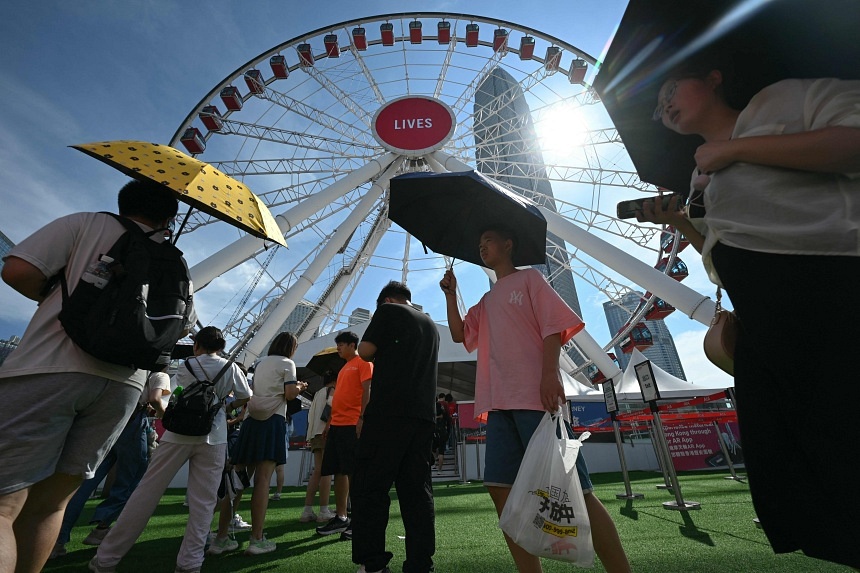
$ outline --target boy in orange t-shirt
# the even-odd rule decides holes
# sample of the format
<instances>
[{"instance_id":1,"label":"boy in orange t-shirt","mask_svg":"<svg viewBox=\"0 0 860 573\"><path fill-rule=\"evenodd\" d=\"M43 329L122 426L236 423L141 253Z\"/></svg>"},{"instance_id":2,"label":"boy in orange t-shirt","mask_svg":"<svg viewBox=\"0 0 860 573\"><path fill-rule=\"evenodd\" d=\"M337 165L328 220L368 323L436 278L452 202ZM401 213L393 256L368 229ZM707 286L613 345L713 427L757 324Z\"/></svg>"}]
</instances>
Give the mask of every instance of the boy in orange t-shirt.
<instances>
[{"instance_id":1,"label":"boy in orange t-shirt","mask_svg":"<svg viewBox=\"0 0 860 573\"><path fill-rule=\"evenodd\" d=\"M326 445L322 462L321 475L334 475L336 514L328 523L315 529L319 535L330 535L338 533L345 539L351 539L350 520L347 515L347 502L349 494L349 477L353 472L358 437L362 423L361 414L369 399L373 364L361 360L357 352L359 338L354 332L346 331L340 333L335 339L339 356L347 362L338 373L336 388L333 395L331 415L323 434L326 440Z\"/></svg>"}]
</instances>

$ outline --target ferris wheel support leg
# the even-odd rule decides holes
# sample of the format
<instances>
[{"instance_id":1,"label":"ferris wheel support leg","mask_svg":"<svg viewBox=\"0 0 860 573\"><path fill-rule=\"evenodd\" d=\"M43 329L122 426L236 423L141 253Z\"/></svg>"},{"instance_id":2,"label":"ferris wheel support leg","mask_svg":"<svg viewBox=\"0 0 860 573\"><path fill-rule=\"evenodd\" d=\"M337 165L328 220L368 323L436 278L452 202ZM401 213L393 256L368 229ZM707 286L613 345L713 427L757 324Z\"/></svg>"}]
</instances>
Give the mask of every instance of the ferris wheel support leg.
<instances>
[{"instance_id":1,"label":"ferris wheel support leg","mask_svg":"<svg viewBox=\"0 0 860 573\"><path fill-rule=\"evenodd\" d=\"M319 307L314 314L299 337L299 344L310 339L326 317L332 313L336 304L341 301L345 290L353 280L358 280L356 274L361 272L359 261L368 259L375 251L390 223L384 223L381 227L372 231L368 239L353 259L353 263L344 275L337 278L330 286L330 291L323 301L319 303Z\"/></svg>"},{"instance_id":2,"label":"ferris wheel support leg","mask_svg":"<svg viewBox=\"0 0 860 573\"><path fill-rule=\"evenodd\" d=\"M573 340L585 356L593 361L594 365L602 372L607 381L618 378L622 373L620 369L609 357L606 352L586 330L582 329L581 331L573 336Z\"/></svg>"},{"instance_id":3,"label":"ferris wheel support leg","mask_svg":"<svg viewBox=\"0 0 860 573\"><path fill-rule=\"evenodd\" d=\"M715 304L711 299L686 286L610 244L589 233L557 214L543 207L538 207L546 218L548 230L630 280L656 295L701 324L709 325L714 314Z\"/></svg>"},{"instance_id":4,"label":"ferris wheel support leg","mask_svg":"<svg viewBox=\"0 0 860 573\"><path fill-rule=\"evenodd\" d=\"M422 157L434 173L443 173L447 171L443 165L439 161L434 158L432 154L429 154Z\"/></svg>"},{"instance_id":5,"label":"ferris wheel support leg","mask_svg":"<svg viewBox=\"0 0 860 573\"><path fill-rule=\"evenodd\" d=\"M249 364L262 354L265 346L274 336L296 306L310 289L343 245L346 238L350 236L371 211L375 203L387 187L390 179L396 172L403 160L398 159L373 183L368 191L355 206L349 215L337 229L328 242L305 271L284 294L249 343L242 358L243 364Z\"/></svg>"},{"instance_id":6,"label":"ferris wheel support leg","mask_svg":"<svg viewBox=\"0 0 860 573\"><path fill-rule=\"evenodd\" d=\"M288 210L276 216L275 219L281 231L285 234L298 222L307 218L350 191L372 179L387 168L398 156L393 153L386 153L340 179L322 191L307 198ZM264 241L249 235L236 241L193 266L190 271L195 290L200 290L210 282L222 274L243 263L264 247Z\"/></svg>"},{"instance_id":7,"label":"ferris wheel support leg","mask_svg":"<svg viewBox=\"0 0 860 573\"><path fill-rule=\"evenodd\" d=\"M440 150L436 150L429 156L438 162L445 169L450 172L471 171L473 168L459 159L447 153Z\"/></svg>"}]
</instances>

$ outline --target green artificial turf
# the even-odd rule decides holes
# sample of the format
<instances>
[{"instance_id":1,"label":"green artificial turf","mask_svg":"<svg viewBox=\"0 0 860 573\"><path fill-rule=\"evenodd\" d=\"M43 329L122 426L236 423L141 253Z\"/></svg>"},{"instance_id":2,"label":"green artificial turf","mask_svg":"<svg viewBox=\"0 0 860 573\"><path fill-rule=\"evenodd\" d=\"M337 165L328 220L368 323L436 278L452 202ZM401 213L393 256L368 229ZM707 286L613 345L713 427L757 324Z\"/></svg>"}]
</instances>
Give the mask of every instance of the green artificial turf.
<instances>
[{"instance_id":1,"label":"green artificial turf","mask_svg":"<svg viewBox=\"0 0 860 573\"><path fill-rule=\"evenodd\" d=\"M684 500L701 502L701 510L685 512L665 510L661 503L675 500L673 493L655 487L663 482L659 474L635 471L631 476L633 492L644 493L646 498L632 501L615 499L624 489L620 474L593 474L595 492L613 516L633 570L640 573L693 572L697 573L720 572L846 572L847 568L812 559L799 554L773 555L762 531L756 528L747 484L724 479L725 472L692 472L679 475ZM304 488L287 488L281 500L270 502L266 530L267 536L279 545L274 553L254 557L242 555L249 533L239 532L240 551L206 558L203 573L283 571L330 573L353 573L357 568L351 561L351 543L339 541L338 536L321 537L314 534L315 523L298 523L304 496ZM437 573L498 573L516 571L507 550L489 497L480 483L464 484L435 485L437 542L436 565ZM169 490L139 541L119 565L118 572L172 573L187 514L181 490ZM91 528L84 523L99 500L90 500L67 548L69 555L49 562L44 572L83 572L96 549L80 544ZM392 571L400 571L404 555L403 527L397 503L393 501L387 537L388 549L393 552ZM546 573L576 570L571 564L544 560ZM238 512L250 522L247 493ZM597 560L592 571L605 571Z\"/></svg>"}]
</instances>

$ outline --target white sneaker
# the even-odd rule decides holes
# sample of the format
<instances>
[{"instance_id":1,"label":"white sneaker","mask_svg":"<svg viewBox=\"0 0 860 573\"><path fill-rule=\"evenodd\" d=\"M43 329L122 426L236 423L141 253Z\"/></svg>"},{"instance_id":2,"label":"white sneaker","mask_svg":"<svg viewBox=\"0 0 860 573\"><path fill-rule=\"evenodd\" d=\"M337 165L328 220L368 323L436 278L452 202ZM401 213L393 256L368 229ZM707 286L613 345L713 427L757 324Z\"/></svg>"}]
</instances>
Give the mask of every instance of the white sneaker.
<instances>
[{"instance_id":1,"label":"white sneaker","mask_svg":"<svg viewBox=\"0 0 860 573\"><path fill-rule=\"evenodd\" d=\"M237 512L234 516L230 523L231 527L236 530L248 530L252 528L251 524L245 522L241 516Z\"/></svg>"},{"instance_id":2,"label":"white sneaker","mask_svg":"<svg viewBox=\"0 0 860 573\"><path fill-rule=\"evenodd\" d=\"M259 540L249 539L249 544L244 553L247 555L258 555L273 552L276 548L276 544L268 539L264 536Z\"/></svg>"},{"instance_id":3,"label":"white sneaker","mask_svg":"<svg viewBox=\"0 0 860 573\"><path fill-rule=\"evenodd\" d=\"M334 511L327 507L321 508L319 513L316 518L316 521L320 523L325 523L329 521L336 515Z\"/></svg>"},{"instance_id":4,"label":"white sneaker","mask_svg":"<svg viewBox=\"0 0 860 573\"><path fill-rule=\"evenodd\" d=\"M305 508L301 514L299 520L300 522L305 523L313 521L318 521L319 520L317 516L313 511L313 510L309 508Z\"/></svg>"},{"instance_id":5,"label":"white sneaker","mask_svg":"<svg viewBox=\"0 0 860 573\"><path fill-rule=\"evenodd\" d=\"M220 555L220 554L238 549L239 545L238 541L228 537L222 540L221 540L216 537L211 543L206 552L209 555Z\"/></svg>"},{"instance_id":6,"label":"white sneaker","mask_svg":"<svg viewBox=\"0 0 860 573\"><path fill-rule=\"evenodd\" d=\"M92 557L88 564L88 569L94 573L115 573L116 569L115 567L111 567L103 566L99 563L97 555Z\"/></svg>"}]
</instances>

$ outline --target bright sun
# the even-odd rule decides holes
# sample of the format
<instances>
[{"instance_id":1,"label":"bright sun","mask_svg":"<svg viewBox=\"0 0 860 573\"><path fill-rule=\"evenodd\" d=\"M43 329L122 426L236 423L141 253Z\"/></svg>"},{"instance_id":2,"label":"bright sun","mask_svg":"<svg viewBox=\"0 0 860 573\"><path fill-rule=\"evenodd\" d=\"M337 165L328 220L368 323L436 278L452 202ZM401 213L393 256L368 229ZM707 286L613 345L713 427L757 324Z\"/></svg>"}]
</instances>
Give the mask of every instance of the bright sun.
<instances>
[{"instance_id":1,"label":"bright sun","mask_svg":"<svg viewBox=\"0 0 860 573\"><path fill-rule=\"evenodd\" d=\"M550 110L535 124L536 131L540 141L542 150L547 153L557 155L564 155L574 148L582 145L586 138L588 127L582 113L577 109L571 106L563 106Z\"/></svg>"}]
</instances>

